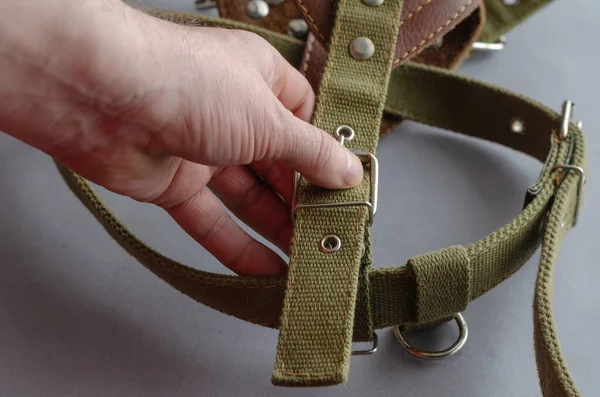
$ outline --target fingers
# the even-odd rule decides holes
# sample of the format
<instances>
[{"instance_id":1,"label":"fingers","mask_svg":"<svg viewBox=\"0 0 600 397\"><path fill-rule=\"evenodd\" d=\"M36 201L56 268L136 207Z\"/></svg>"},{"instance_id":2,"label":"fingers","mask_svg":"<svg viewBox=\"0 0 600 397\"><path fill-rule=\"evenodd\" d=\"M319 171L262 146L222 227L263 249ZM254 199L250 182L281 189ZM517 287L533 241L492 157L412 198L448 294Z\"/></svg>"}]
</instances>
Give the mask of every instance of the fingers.
<instances>
[{"instance_id":1,"label":"fingers","mask_svg":"<svg viewBox=\"0 0 600 397\"><path fill-rule=\"evenodd\" d=\"M358 157L325 132L308 123L290 114L282 116L285 120L275 120L276 123L284 125L283 129L272 137L273 144L276 148L270 159L282 161L299 172L307 179L315 184L326 188L341 189L353 187L359 184L363 177L363 167Z\"/></svg>"},{"instance_id":2,"label":"fingers","mask_svg":"<svg viewBox=\"0 0 600 397\"><path fill-rule=\"evenodd\" d=\"M284 261L273 251L250 236L236 223L231 219L217 198L210 190L205 188L184 203L165 209L171 216L184 230L228 268L240 275L268 276L284 273L287 267Z\"/></svg>"},{"instance_id":3,"label":"fingers","mask_svg":"<svg viewBox=\"0 0 600 397\"><path fill-rule=\"evenodd\" d=\"M293 115L307 122L311 121L315 103L315 95L307 79L296 69L283 59L280 60L279 67L280 69L275 82L271 89L285 108L292 112Z\"/></svg>"},{"instance_id":4,"label":"fingers","mask_svg":"<svg viewBox=\"0 0 600 397\"><path fill-rule=\"evenodd\" d=\"M260 161L253 163L250 167L266 181L270 186L287 204L289 209L292 202L292 194L293 172L286 164L276 161L268 161Z\"/></svg>"},{"instance_id":5,"label":"fingers","mask_svg":"<svg viewBox=\"0 0 600 397\"><path fill-rule=\"evenodd\" d=\"M208 186L223 203L243 222L287 254L289 251L289 247L293 231L290 214L290 209L280 197L251 170L246 167L238 167L234 166L221 169L211 180Z\"/></svg>"},{"instance_id":6,"label":"fingers","mask_svg":"<svg viewBox=\"0 0 600 397\"><path fill-rule=\"evenodd\" d=\"M272 83L266 79L279 102L269 114L278 119L273 120L274 126L284 126L271 139L280 139L272 144L280 149L274 158L285 161L312 182L327 188L347 188L355 186L362 180L363 169L359 160L353 153L346 149L328 134L310 124L315 102L315 95L308 81L299 71L294 68L278 53L273 48L275 61L267 65L277 69L272 73L262 73L275 76Z\"/></svg>"}]
</instances>

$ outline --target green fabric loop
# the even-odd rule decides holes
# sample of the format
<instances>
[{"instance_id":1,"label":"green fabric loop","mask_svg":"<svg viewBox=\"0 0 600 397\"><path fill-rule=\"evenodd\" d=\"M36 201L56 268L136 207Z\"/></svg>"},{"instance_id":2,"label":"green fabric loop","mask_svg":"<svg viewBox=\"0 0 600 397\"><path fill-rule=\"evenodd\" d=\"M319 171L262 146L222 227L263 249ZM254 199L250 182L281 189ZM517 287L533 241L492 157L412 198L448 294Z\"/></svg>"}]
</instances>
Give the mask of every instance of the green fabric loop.
<instances>
[{"instance_id":1,"label":"green fabric loop","mask_svg":"<svg viewBox=\"0 0 600 397\"><path fill-rule=\"evenodd\" d=\"M470 300L470 268L468 252L463 246L453 246L448 248L428 253L411 258L408 262L408 266L415 280L416 292L416 323L428 323L447 318L451 315L465 310Z\"/></svg>"}]
</instances>

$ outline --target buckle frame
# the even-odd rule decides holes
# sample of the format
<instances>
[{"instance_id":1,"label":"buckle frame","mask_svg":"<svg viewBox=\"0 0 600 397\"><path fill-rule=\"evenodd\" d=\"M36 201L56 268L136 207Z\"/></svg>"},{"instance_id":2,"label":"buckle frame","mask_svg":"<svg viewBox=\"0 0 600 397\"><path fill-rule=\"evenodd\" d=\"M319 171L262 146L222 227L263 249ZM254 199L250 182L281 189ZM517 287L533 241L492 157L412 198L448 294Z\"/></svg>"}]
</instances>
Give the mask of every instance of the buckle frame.
<instances>
[{"instance_id":1,"label":"buckle frame","mask_svg":"<svg viewBox=\"0 0 600 397\"><path fill-rule=\"evenodd\" d=\"M376 156L365 148L351 148L350 150L360 159L363 164L370 163L371 188L370 199L367 201L356 201L327 203L309 204L298 203L297 198L297 193L298 187L301 181L302 175L294 170L292 192L291 214L292 224L295 225L296 211L305 208L327 208L357 206L366 206L369 210L369 224L372 226L377 211L378 193L379 164ZM349 126L341 126L336 129L335 134L339 141L344 147L344 143L354 138L354 132Z\"/></svg>"}]
</instances>

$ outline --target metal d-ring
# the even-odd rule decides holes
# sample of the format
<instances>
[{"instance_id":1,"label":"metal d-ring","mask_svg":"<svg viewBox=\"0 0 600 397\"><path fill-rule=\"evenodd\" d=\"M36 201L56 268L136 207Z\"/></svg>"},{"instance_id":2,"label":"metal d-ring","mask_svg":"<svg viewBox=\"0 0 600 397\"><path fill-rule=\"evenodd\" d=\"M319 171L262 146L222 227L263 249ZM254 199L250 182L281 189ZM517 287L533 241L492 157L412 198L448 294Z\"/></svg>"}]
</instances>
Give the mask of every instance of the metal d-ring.
<instances>
[{"instance_id":1,"label":"metal d-ring","mask_svg":"<svg viewBox=\"0 0 600 397\"><path fill-rule=\"evenodd\" d=\"M457 340L453 345L446 349L441 351L429 351L416 348L409 343L404 336L400 327L396 325L393 330L395 337L402 347L410 354L418 358L424 359L435 360L443 359L453 355L462 349L466 342L468 337L468 328L466 322L460 313L456 313L454 317L459 329L459 336Z\"/></svg>"}]
</instances>

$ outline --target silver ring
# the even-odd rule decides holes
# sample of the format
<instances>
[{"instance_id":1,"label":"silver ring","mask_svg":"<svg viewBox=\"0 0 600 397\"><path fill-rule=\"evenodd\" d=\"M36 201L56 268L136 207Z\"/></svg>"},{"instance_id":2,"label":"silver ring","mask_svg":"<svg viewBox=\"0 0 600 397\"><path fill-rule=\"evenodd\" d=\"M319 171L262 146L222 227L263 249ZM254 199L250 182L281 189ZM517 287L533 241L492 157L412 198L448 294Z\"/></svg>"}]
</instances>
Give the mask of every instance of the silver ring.
<instances>
[{"instance_id":1,"label":"silver ring","mask_svg":"<svg viewBox=\"0 0 600 397\"><path fill-rule=\"evenodd\" d=\"M393 330L395 337L402 347L409 353L417 358L435 360L443 359L451 356L460 351L467 341L468 333L467 325L463 317L459 312L453 316L459 328L459 336L457 340L453 345L446 349L441 351L432 351L422 350L412 346L405 338L399 326L395 326Z\"/></svg>"},{"instance_id":2,"label":"silver ring","mask_svg":"<svg viewBox=\"0 0 600 397\"><path fill-rule=\"evenodd\" d=\"M335 133L334 131L335 136L343 146L345 142L350 141L355 137L355 132L352 127L345 125L341 125L336 128Z\"/></svg>"}]
</instances>

